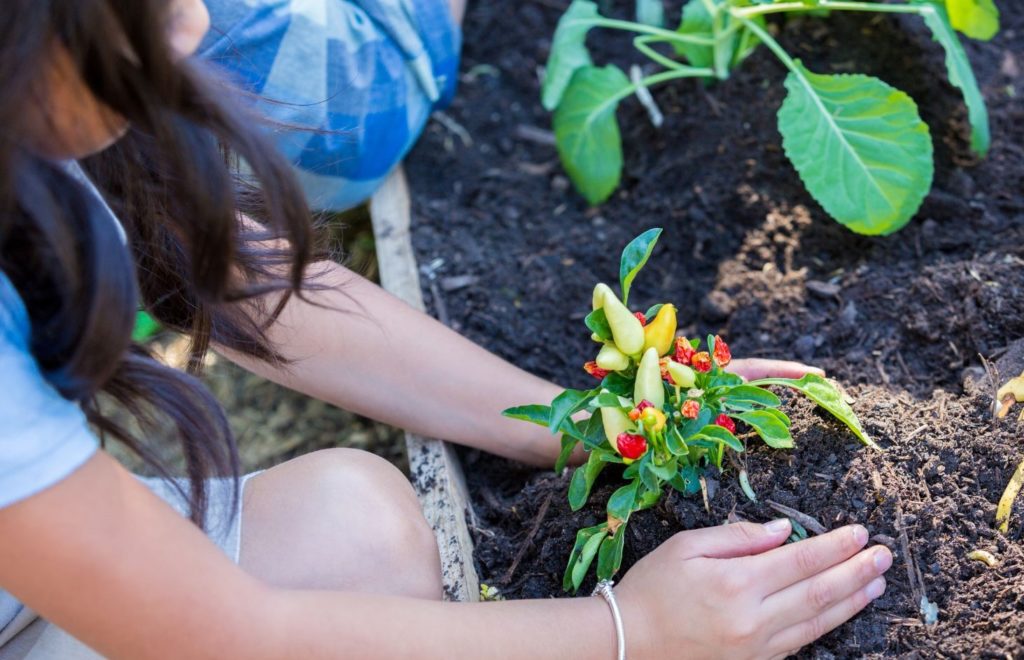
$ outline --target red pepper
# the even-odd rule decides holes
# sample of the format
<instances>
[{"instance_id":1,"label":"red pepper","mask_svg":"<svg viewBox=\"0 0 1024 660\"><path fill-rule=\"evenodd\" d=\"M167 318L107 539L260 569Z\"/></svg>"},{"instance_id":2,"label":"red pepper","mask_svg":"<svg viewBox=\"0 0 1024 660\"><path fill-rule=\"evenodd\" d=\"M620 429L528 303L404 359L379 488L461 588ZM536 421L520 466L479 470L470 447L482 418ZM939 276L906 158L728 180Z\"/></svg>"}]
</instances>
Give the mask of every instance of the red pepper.
<instances>
[{"instance_id":1,"label":"red pepper","mask_svg":"<svg viewBox=\"0 0 1024 660\"><path fill-rule=\"evenodd\" d=\"M724 367L730 363L731 359L731 352L727 344L722 340L720 336L716 335L715 338L714 355L714 359L720 367Z\"/></svg>"},{"instance_id":2,"label":"red pepper","mask_svg":"<svg viewBox=\"0 0 1024 660\"><path fill-rule=\"evenodd\" d=\"M687 366L691 365L692 359L696 352L685 337L677 337L674 356L675 361Z\"/></svg>"},{"instance_id":3,"label":"red pepper","mask_svg":"<svg viewBox=\"0 0 1024 660\"><path fill-rule=\"evenodd\" d=\"M619 452L625 459L631 460L635 460L643 456L647 450L647 441L642 435L632 434L624 432L618 435L616 444Z\"/></svg>"},{"instance_id":4,"label":"red pepper","mask_svg":"<svg viewBox=\"0 0 1024 660\"><path fill-rule=\"evenodd\" d=\"M683 416L691 419L695 419L698 417L700 410L700 404L695 400L690 399L686 401L681 407L680 411Z\"/></svg>"},{"instance_id":5,"label":"red pepper","mask_svg":"<svg viewBox=\"0 0 1024 660\"><path fill-rule=\"evenodd\" d=\"M730 432L734 434L736 430L736 426L734 421L727 415L723 413L719 415L715 420L714 424L724 428Z\"/></svg>"},{"instance_id":6,"label":"red pepper","mask_svg":"<svg viewBox=\"0 0 1024 660\"><path fill-rule=\"evenodd\" d=\"M692 358L691 363L694 370L698 372L707 372L711 370L712 366L712 360L710 354L705 351L703 352L695 353Z\"/></svg>"},{"instance_id":7,"label":"red pepper","mask_svg":"<svg viewBox=\"0 0 1024 660\"><path fill-rule=\"evenodd\" d=\"M599 380L603 380L610 372L599 367L598 368L596 361L591 361L583 364L583 369L589 374Z\"/></svg>"},{"instance_id":8,"label":"red pepper","mask_svg":"<svg viewBox=\"0 0 1024 660\"><path fill-rule=\"evenodd\" d=\"M641 312L635 312L634 315L640 322L642 326L646 326L647 322L646 316Z\"/></svg>"}]
</instances>

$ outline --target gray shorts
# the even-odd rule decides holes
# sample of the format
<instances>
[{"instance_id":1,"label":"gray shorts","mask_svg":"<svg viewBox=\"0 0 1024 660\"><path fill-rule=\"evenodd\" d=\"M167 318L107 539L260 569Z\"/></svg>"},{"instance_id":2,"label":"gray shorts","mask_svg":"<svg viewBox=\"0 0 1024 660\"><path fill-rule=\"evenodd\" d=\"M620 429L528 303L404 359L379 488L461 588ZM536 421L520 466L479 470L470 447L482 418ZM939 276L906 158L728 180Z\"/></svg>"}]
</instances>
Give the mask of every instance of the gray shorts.
<instances>
[{"instance_id":1,"label":"gray shorts","mask_svg":"<svg viewBox=\"0 0 1024 660\"><path fill-rule=\"evenodd\" d=\"M95 660L102 657L61 629L39 617L27 608L23 608L14 620L0 631L0 660ZM241 504L246 482L258 473L242 476L240 494L236 506L232 509L233 497L232 481L228 479L212 479L208 481L207 535L227 556L237 563L239 559L242 519ZM145 485L182 515L187 515L187 504L170 484L158 479L139 478ZM187 480L181 480L182 484L187 488Z\"/></svg>"}]
</instances>

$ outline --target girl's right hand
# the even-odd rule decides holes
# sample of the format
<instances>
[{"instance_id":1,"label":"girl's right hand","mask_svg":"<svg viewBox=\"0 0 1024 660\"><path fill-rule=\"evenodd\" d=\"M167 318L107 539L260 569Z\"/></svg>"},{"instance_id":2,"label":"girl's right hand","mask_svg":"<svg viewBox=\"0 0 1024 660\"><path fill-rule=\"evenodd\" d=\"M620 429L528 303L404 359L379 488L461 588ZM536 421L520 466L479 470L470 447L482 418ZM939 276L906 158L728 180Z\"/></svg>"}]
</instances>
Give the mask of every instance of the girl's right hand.
<instances>
[{"instance_id":1,"label":"girl's right hand","mask_svg":"<svg viewBox=\"0 0 1024 660\"><path fill-rule=\"evenodd\" d=\"M844 623L885 591L883 573L892 565L892 554L882 545L861 551L868 539L867 529L857 524L779 548L792 531L788 520L783 519L764 524L740 523L679 533L634 566L616 588L625 627L629 658L782 658Z\"/></svg>"}]
</instances>

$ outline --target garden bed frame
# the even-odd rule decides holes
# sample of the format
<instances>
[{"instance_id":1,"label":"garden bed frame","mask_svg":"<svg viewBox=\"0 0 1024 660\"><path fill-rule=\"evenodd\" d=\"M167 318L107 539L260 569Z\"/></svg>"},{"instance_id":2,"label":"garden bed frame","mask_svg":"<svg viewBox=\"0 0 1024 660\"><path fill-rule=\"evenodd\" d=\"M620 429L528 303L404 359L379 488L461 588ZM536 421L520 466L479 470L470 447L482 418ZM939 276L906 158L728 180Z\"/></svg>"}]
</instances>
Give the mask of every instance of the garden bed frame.
<instances>
[{"instance_id":1,"label":"garden bed frame","mask_svg":"<svg viewBox=\"0 0 1024 660\"><path fill-rule=\"evenodd\" d=\"M410 476L427 520L434 531L439 548L445 599L465 602L479 600L479 580L473 560L473 544L467 520L474 519L462 467L453 447L447 442L405 432ZM403 170L397 166L370 200L370 211L375 239L381 282L385 289L418 310L425 311L420 285L419 272L412 246L410 231L411 207L408 186Z\"/></svg>"}]
</instances>

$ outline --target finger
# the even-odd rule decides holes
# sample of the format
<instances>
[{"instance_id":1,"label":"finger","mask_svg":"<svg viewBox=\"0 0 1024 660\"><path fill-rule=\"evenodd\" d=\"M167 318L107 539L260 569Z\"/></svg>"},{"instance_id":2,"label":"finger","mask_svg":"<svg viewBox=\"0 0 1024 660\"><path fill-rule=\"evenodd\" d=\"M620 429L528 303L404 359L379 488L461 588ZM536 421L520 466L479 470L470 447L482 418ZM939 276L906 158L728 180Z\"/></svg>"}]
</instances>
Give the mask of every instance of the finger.
<instances>
[{"instance_id":1,"label":"finger","mask_svg":"<svg viewBox=\"0 0 1024 660\"><path fill-rule=\"evenodd\" d=\"M785 378L799 378L809 373L824 377L825 372L819 368L792 361L752 358L734 360L727 370L749 380L772 377Z\"/></svg>"},{"instance_id":2,"label":"finger","mask_svg":"<svg viewBox=\"0 0 1024 660\"><path fill-rule=\"evenodd\" d=\"M770 596L763 601L762 606L767 614L781 626L788 627L813 618L852 596L887 571L892 564L892 554L885 546L878 546L864 551L818 575L793 585Z\"/></svg>"},{"instance_id":3,"label":"finger","mask_svg":"<svg viewBox=\"0 0 1024 660\"><path fill-rule=\"evenodd\" d=\"M864 609L869 603L883 594L886 586L884 577L877 577L865 587L821 613L775 634L768 643L769 648L788 653L792 653L834 629Z\"/></svg>"},{"instance_id":4,"label":"finger","mask_svg":"<svg viewBox=\"0 0 1024 660\"><path fill-rule=\"evenodd\" d=\"M767 596L818 574L850 558L866 545L868 538L867 530L862 525L852 525L835 530L826 534L814 537L778 548L752 559L754 569L762 577L762 593Z\"/></svg>"},{"instance_id":5,"label":"finger","mask_svg":"<svg viewBox=\"0 0 1024 660\"><path fill-rule=\"evenodd\" d=\"M791 525L788 519L779 519L762 524L744 522L681 532L678 537L685 560L700 557L723 559L759 554L781 545L791 533Z\"/></svg>"}]
</instances>

